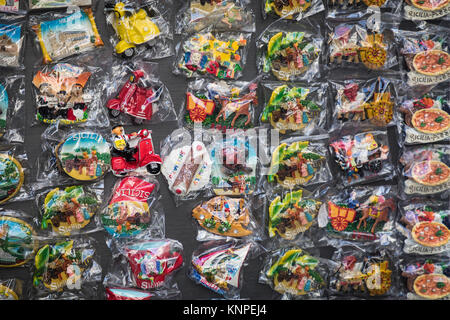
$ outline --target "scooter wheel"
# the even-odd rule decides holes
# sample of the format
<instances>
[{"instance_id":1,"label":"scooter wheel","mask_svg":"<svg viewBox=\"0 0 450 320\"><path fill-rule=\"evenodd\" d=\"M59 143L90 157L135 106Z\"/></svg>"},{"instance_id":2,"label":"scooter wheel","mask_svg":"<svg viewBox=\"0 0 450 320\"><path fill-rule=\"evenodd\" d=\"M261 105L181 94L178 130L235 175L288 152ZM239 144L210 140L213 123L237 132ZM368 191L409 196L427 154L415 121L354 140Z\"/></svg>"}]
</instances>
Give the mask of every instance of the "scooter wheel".
<instances>
[{"instance_id":1,"label":"scooter wheel","mask_svg":"<svg viewBox=\"0 0 450 320\"><path fill-rule=\"evenodd\" d=\"M122 53L123 58L130 58L134 56L135 52L135 48L132 47L127 49Z\"/></svg>"},{"instance_id":2,"label":"scooter wheel","mask_svg":"<svg viewBox=\"0 0 450 320\"><path fill-rule=\"evenodd\" d=\"M109 113L111 117L116 118L120 115L120 111L115 109L109 109Z\"/></svg>"},{"instance_id":3,"label":"scooter wheel","mask_svg":"<svg viewBox=\"0 0 450 320\"><path fill-rule=\"evenodd\" d=\"M144 121L144 119L134 117L133 120L134 124L139 125L143 123Z\"/></svg>"},{"instance_id":4,"label":"scooter wheel","mask_svg":"<svg viewBox=\"0 0 450 320\"><path fill-rule=\"evenodd\" d=\"M146 168L149 173L155 175L159 174L161 169L161 164L157 163L150 163Z\"/></svg>"}]
</instances>

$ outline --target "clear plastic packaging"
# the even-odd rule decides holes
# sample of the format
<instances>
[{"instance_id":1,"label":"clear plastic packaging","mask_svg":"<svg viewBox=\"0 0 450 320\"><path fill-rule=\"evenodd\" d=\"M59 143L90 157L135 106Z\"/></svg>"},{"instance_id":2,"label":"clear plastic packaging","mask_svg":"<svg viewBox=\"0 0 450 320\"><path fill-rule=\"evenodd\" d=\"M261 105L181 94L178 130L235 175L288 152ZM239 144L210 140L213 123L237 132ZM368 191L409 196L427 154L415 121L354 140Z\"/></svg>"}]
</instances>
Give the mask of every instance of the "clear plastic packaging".
<instances>
[{"instance_id":1,"label":"clear plastic packaging","mask_svg":"<svg viewBox=\"0 0 450 320\"><path fill-rule=\"evenodd\" d=\"M400 202L399 209L399 214L396 221L396 227L398 231L404 239L403 251L407 254L434 256L449 253L450 245L450 209L448 201L438 201L434 199L418 198Z\"/></svg>"},{"instance_id":2,"label":"clear plastic packaging","mask_svg":"<svg viewBox=\"0 0 450 320\"><path fill-rule=\"evenodd\" d=\"M412 31L402 30L398 30L396 34L399 50L399 54L402 59L402 68L407 74L407 84L411 87L419 87L435 85L439 83L448 81L450 78L450 66L449 39L450 29L443 26L433 25L428 25L422 30L416 30Z\"/></svg>"},{"instance_id":3,"label":"clear plastic packaging","mask_svg":"<svg viewBox=\"0 0 450 320\"><path fill-rule=\"evenodd\" d=\"M23 266L31 262L38 247L38 238L35 224L29 215L21 211L5 209L0 209L0 268L7 268Z\"/></svg>"},{"instance_id":4,"label":"clear plastic packaging","mask_svg":"<svg viewBox=\"0 0 450 320\"><path fill-rule=\"evenodd\" d=\"M403 8L403 15L405 19L409 20L418 21L429 20L442 19L446 21L450 20L449 14L450 10L449 2L445 0L430 1L416 0L402 0Z\"/></svg>"},{"instance_id":5,"label":"clear plastic packaging","mask_svg":"<svg viewBox=\"0 0 450 320\"><path fill-rule=\"evenodd\" d=\"M161 143L161 155L163 162L161 172L167 181L169 190L175 195L175 202L177 206L180 205L181 201L195 198L207 188L209 187L212 167L213 162L210 156L210 152L209 147L212 142L212 136L205 131L201 130L196 132L201 134L195 137L189 130L182 128L176 130L163 141Z\"/></svg>"},{"instance_id":6,"label":"clear plastic packaging","mask_svg":"<svg viewBox=\"0 0 450 320\"><path fill-rule=\"evenodd\" d=\"M342 124L347 122L360 123L368 123L375 126L384 127L395 124L396 118L395 106L398 100L398 89L401 84L401 79L387 76L372 78L356 77L356 75L352 75L351 79L341 80L329 80L331 94L333 98L332 128L337 128Z\"/></svg>"},{"instance_id":7,"label":"clear plastic packaging","mask_svg":"<svg viewBox=\"0 0 450 320\"><path fill-rule=\"evenodd\" d=\"M409 300L449 300L450 294L450 260L448 257L434 258L421 258L404 256L400 261L399 268L401 272L402 296Z\"/></svg>"},{"instance_id":8,"label":"clear plastic packaging","mask_svg":"<svg viewBox=\"0 0 450 320\"><path fill-rule=\"evenodd\" d=\"M8 67L23 68L24 50L26 19L26 15L0 13L0 35L1 39L0 64L1 67Z\"/></svg>"},{"instance_id":9,"label":"clear plastic packaging","mask_svg":"<svg viewBox=\"0 0 450 320\"><path fill-rule=\"evenodd\" d=\"M36 254L33 269L33 298L38 299L96 299L98 294L98 288L101 283L102 269L98 261L97 253L95 247L95 240L85 236L83 237L42 239L40 246Z\"/></svg>"},{"instance_id":10,"label":"clear plastic packaging","mask_svg":"<svg viewBox=\"0 0 450 320\"><path fill-rule=\"evenodd\" d=\"M302 299L303 298L317 299L324 298L328 281L329 265L330 261L319 257L315 254L311 254L303 250L296 246L283 247L269 252L264 259L260 273L258 282L269 285L275 291L281 294L281 299L286 300Z\"/></svg>"},{"instance_id":11,"label":"clear plastic packaging","mask_svg":"<svg viewBox=\"0 0 450 320\"><path fill-rule=\"evenodd\" d=\"M403 0L323 0L326 4L327 10L327 17L337 17L347 15L351 15L357 17L364 16L365 12L369 10L377 10L383 9L383 12L398 12L398 8Z\"/></svg>"},{"instance_id":12,"label":"clear plastic packaging","mask_svg":"<svg viewBox=\"0 0 450 320\"><path fill-rule=\"evenodd\" d=\"M7 202L32 200L33 194L29 184L31 180L29 176L30 172L27 155L22 145L0 145L0 204L3 204Z\"/></svg>"},{"instance_id":13,"label":"clear plastic packaging","mask_svg":"<svg viewBox=\"0 0 450 320\"><path fill-rule=\"evenodd\" d=\"M58 122L51 125L45 130L41 136L43 151L37 159L37 172L36 179L38 182L47 181L51 185L71 183L78 181L90 182L99 180L110 170L111 164L110 144L104 137L107 135L102 130L80 129L61 129Z\"/></svg>"},{"instance_id":14,"label":"clear plastic packaging","mask_svg":"<svg viewBox=\"0 0 450 320\"><path fill-rule=\"evenodd\" d=\"M181 243L175 240L169 239L163 239L132 241L125 241L115 239L107 241L113 255L113 261L104 279L103 284L106 288L115 287L135 288L148 291L151 295L160 293L177 291L178 287L174 277L175 273L183 266L183 247Z\"/></svg>"},{"instance_id":15,"label":"clear plastic packaging","mask_svg":"<svg viewBox=\"0 0 450 320\"><path fill-rule=\"evenodd\" d=\"M400 145L406 145L421 144L439 142L450 142L450 92L448 89L448 83L443 82L432 88L428 87L425 91L421 90L414 90L414 88L407 88L401 103L398 108L399 117L398 130L401 138Z\"/></svg>"},{"instance_id":16,"label":"clear plastic packaging","mask_svg":"<svg viewBox=\"0 0 450 320\"><path fill-rule=\"evenodd\" d=\"M54 188L49 188L46 186L39 187L39 183L35 185L36 190L35 201L40 216L36 219L42 231L51 235L70 236L71 234L91 232L99 229L99 226L95 223L96 217L100 209L104 190L104 183L102 181L89 185L79 185L61 186Z\"/></svg>"},{"instance_id":17,"label":"clear plastic packaging","mask_svg":"<svg viewBox=\"0 0 450 320\"><path fill-rule=\"evenodd\" d=\"M392 162L389 142L386 130L377 130L372 126L355 123L349 123L344 126L334 131L330 135L330 150L334 159L340 170L339 176L344 186L348 186L362 183L392 179L396 175Z\"/></svg>"},{"instance_id":18,"label":"clear plastic packaging","mask_svg":"<svg viewBox=\"0 0 450 320\"><path fill-rule=\"evenodd\" d=\"M450 147L447 145L426 145L417 147L405 148L399 160L401 167L401 176L400 183L403 193L407 196L414 196L433 195L444 198L449 196L450 180Z\"/></svg>"},{"instance_id":19,"label":"clear plastic packaging","mask_svg":"<svg viewBox=\"0 0 450 320\"><path fill-rule=\"evenodd\" d=\"M385 249L379 249L372 246L359 246L353 245L343 242L341 246L334 252L332 259L335 266L330 271L329 288L330 294L340 296L351 296L365 299L372 298L380 299L381 298L396 297L398 293L398 286L396 274L397 270L394 262L396 258L392 252Z\"/></svg>"},{"instance_id":20,"label":"clear plastic packaging","mask_svg":"<svg viewBox=\"0 0 450 320\"><path fill-rule=\"evenodd\" d=\"M273 129L278 129L283 135L287 132L296 132L306 135L314 134L316 132L324 132L327 119L328 110L327 105L327 92L328 84L324 82L310 83L291 83L287 84L279 82L263 82L262 87L264 95L264 108L261 114L261 123L270 123Z\"/></svg>"},{"instance_id":21,"label":"clear plastic packaging","mask_svg":"<svg viewBox=\"0 0 450 320\"><path fill-rule=\"evenodd\" d=\"M206 79L198 79L188 83L185 102L181 109L180 120L180 125L184 125L191 128L199 124L206 129L228 130L237 129L248 129L253 127L256 122L255 115L258 104L258 82L259 78L252 81L209 81Z\"/></svg>"},{"instance_id":22,"label":"clear plastic packaging","mask_svg":"<svg viewBox=\"0 0 450 320\"><path fill-rule=\"evenodd\" d=\"M0 138L4 141L12 143L24 143L25 125L24 109L25 101L25 76L21 73L6 71L5 70L0 78Z\"/></svg>"},{"instance_id":23,"label":"clear plastic packaging","mask_svg":"<svg viewBox=\"0 0 450 320\"><path fill-rule=\"evenodd\" d=\"M261 0L262 6L263 6L262 11L264 19L270 16L278 19L282 19L295 20L299 21L305 18L316 14L320 12L325 10L322 0Z\"/></svg>"},{"instance_id":24,"label":"clear plastic packaging","mask_svg":"<svg viewBox=\"0 0 450 320\"><path fill-rule=\"evenodd\" d=\"M256 243L248 241L230 241L218 240L216 241L210 241L203 243L193 252L190 266L189 267L188 276L195 282L202 285L227 299L239 299L242 286L243 276L241 271L246 264L248 259L255 255L258 248Z\"/></svg>"},{"instance_id":25,"label":"clear plastic packaging","mask_svg":"<svg viewBox=\"0 0 450 320\"><path fill-rule=\"evenodd\" d=\"M162 1L148 0L139 1L123 0L105 0L105 14L107 23L109 26L111 36L110 41L114 47L114 53L118 56L128 59L138 55L148 59L156 59L168 57L174 54L172 32L169 21L170 17L171 9L173 5L171 0Z\"/></svg>"},{"instance_id":26,"label":"clear plastic packaging","mask_svg":"<svg viewBox=\"0 0 450 320\"><path fill-rule=\"evenodd\" d=\"M328 239L341 239L367 243L371 244L375 243L380 247L390 246L396 243L395 218L397 211L397 188L394 186L387 185L383 186L365 186L339 189L328 193L327 198L322 205L318 214L318 225L326 235L321 241L325 240L327 243L335 243L340 242Z\"/></svg>"},{"instance_id":27,"label":"clear plastic packaging","mask_svg":"<svg viewBox=\"0 0 450 320\"><path fill-rule=\"evenodd\" d=\"M90 52L83 55L72 57L62 62L36 67L33 73L32 79L33 97L35 102L36 114L33 124L41 123L46 124L51 124L59 121L63 125L77 125L103 127L110 126L106 113L102 105L102 95L103 91L108 85L104 70L107 69L110 59L103 57L101 59L97 52Z\"/></svg>"},{"instance_id":28,"label":"clear plastic packaging","mask_svg":"<svg viewBox=\"0 0 450 320\"><path fill-rule=\"evenodd\" d=\"M34 15L30 17L30 22L31 28L35 35L44 64L55 62L67 57L95 49L104 45L95 23L93 12L91 7L80 8L76 7L72 7L64 13L50 12L40 15Z\"/></svg>"},{"instance_id":29,"label":"clear plastic packaging","mask_svg":"<svg viewBox=\"0 0 450 320\"><path fill-rule=\"evenodd\" d=\"M290 189L324 183L331 182L332 178L331 172L328 163L329 154L327 149L328 135L321 135L317 136L303 137L294 136L280 141L281 144L271 150L271 159L270 166L267 172L267 181L270 183L275 183L286 189Z\"/></svg>"},{"instance_id":30,"label":"clear plastic packaging","mask_svg":"<svg viewBox=\"0 0 450 320\"><path fill-rule=\"evenodd\" d=\"M169 90L164 83L160 81L159 76L158 64L141 60L134 60L125 62L114 60L109 77L109 85L106 89L107 102L105 106L109 113L112 122L114 123L139 125L145 123L153 124L162 122L178 120Z\"/></svg>"},{"instance_id":31,"label":"clear plastic packaging","mask_svg":"<svg viewBox=\"0 0 450 320\"><path fill-rule=\"evenodd\" d=\"M173 288L168 290L161 290L154 292L146 291L138 289L122 287L105 287L105 296L106 300L168 300L177 300L181 299L181 292L177 288Z\"/></svg>"},{"instance_id":32,"label":"clear plastic packaging","mask_svg":"<svg viewBox=\"0 0 450 320\"><path fill-rule=\"evenodd\" d=\"M187 1L183 0L184 5L178 12L176 16L177 23L175 27L175 33L180 34L198 32L212 25L215 31L234 31L255 32L255 15L249 7L251 1L247 0L189 0Z\"/></svg>"},{"instance_id":33,"label":"clear plastic packaging","mask_svg":"<svg viewBox=\"0 0 450 320\"><path fill-rule=\"evenodd\" d=\"M6 300L10 301L15 300L22 300L23 298L23 281L19 279L15 278L6 279L2 278L0 278L0 301L2 300Z\"/></svg>"},{"instance_id":34,"label":"clear plastic packaging","mask_svg":"<svg viewBox=\"0 0 450 320\"><path fill-rule=\"evenodd\" d=\"M400 22L400 20L397 16L386 13L374 13L369 10L361 17L356 17L351 15L326 20L327 29L326 33L329 34L326 58L324 62L330 69L342 67L361 68L365 70L380 70L385 71L398 65L398 60L395 48L395 40L394 33Z\"/></svg>"},{"instance_id":35,"label":"clear plastic packaging","mask_svg":"<svg viewBox=\"0 0 450 320\"><path fill-rule=\"evenodd\" d=\"M56 0L29 0L29 9L32 10L44 9L57 8L64 8L74 6L91 6L92 4L92 0L60 0L54 1Z\"/></svg>"},{"instance_id":36,"label":"clear plastic packaging","mask_svg":"<svg viewBox=\"0 0 450 320\"><path fill-rule=\"evenodd\" d=\"M248 49L251 38L251 33L235 32L218 32L212 31L208 28L183 39L177 46L177 51L173 70L176 75L183 75L189 78L207 76L217 79L237 79L241 77L246 63Z\"/></svg>"},{"instance_id":37,"label":"clear plastic packaging","mask_svg":"<svg viewBox=\"0 0 450 320\"><path fill-rule=\"evenodd\" d=\"M263 235L260 222L255 215L256 211L254 202L252 198L244 197L230 197L221 195L214 197L206 201L200 203L192 209L192 216L197 229L196 241L203 241L223 239L248 239L261 240Z\"/></svg>"},{"instance_id":38,"label":"clear plastic packaging","mask_svg":"<svg viewBox=\"0 0 450 320\"><path fill-rule=\"evenodd\" d=\"M320 77L319 56L323 50L324 40L319 25L315 24L309 19L303 19L302 22L291 22L278 20L267 27L256 40L257 54L257 62L258 72L263 74L267 77L272 74L277 79L281 81L295 81L306 80L311 81Z\"/></svg>"},{"instance_id":39,"label":"clear plastic packaging","mask_svg":"<svg viewBox=\"0 0 450 320\"><path fill-rule=\"evenodd\" d=\"M164 212L159 202L160 196L158 192L159 188L159 183L155 178L133 175L118 180L108 196L109 200L107 204L102 210L101 219L103 226L110 236L117 238L141 238L145 237L158 238L163 238L165 234L164 221Z\"/></svg>"}]
</instances>

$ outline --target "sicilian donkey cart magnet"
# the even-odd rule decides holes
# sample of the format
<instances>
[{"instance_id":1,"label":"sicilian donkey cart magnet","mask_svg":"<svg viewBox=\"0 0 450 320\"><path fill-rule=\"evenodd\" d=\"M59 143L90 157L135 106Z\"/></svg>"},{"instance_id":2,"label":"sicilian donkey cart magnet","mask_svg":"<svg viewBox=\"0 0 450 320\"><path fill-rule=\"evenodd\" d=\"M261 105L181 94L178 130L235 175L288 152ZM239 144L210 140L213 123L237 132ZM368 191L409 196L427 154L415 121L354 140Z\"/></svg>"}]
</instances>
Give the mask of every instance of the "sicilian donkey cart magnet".
<instances>
[{"instance_id":1,"label":"sicilian donkey cart magnet","mask_svg":"<svg viewBox=\"0 0 450 320\"><path fill-rule=\"evenodd\" d=\"M123 86L116 97L108 101L107 106L110 116L114 118L119 117L121 113L131 116L134 123L137 124L141 124L146 120L151 120L153 115L158 111L158 105L157 103L163 91L163 87L155 88L153 87L145 81L145 74L143 70L132 70L132 74L130 75L129 79Z\"/></svg>"},{"instance_id":2,"label":"sicilian donkey cart magnet","mask_svg":"<svg viewBox=\"0 0 450 320\"><path fill-rule=\"evenodd\" d=\"M122 125L117 125L112 128L113 140L113 145L111 149L111 162L112 172L117 176L124 176L129 172L137 170L144 167L148 173L156 175L160 173L162 161L159 155L154 153L153 142L151 136L151 131L146 129L141 130L137 133L125 134Z\"/></svg>"}]
</instances>

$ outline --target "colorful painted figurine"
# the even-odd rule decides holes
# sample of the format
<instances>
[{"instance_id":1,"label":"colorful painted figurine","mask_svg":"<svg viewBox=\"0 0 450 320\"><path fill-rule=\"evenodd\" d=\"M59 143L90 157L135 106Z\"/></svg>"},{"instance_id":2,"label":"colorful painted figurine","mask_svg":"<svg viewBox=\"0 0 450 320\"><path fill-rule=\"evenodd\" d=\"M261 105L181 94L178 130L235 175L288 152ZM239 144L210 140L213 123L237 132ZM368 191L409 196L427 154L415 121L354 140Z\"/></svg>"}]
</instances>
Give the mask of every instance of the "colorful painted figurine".
<instances>
[{"instance_id":1,"label":"colorful painted figurine","mask_svg":"<svg viewBox=\"0 0 450 320\"><path fill-rule=\"evenodd\" d=\"M179 68L190 78L195 74L209 74L220 79L233 79L238 77L238 73L243 70L241 49L247 46L247 41L243 34L239 35L237 39L233 38L225 40L218 39L211 33L199 33L189 38L183 45L182 48L184 52L181 59L178 63Z\"/></svg>"},{"instance_id":2,"label":"colorful painted figurine","mask_svg":"<svg viewBox=\"0 0 450 320\"><path fill-rule=\"evenodd\" d=\"M149 200L152 195L155 188L155 184L146 180L144 177L134 176L122 178L114 187L113 195L106 210L102 216L102 223L107 232L116 237L129 237L138 235L149 227L151 220L151 214L149 206Z\"/></svg>"},{"instance_id":3,"label":"colorful painted figurine","mask_svg":"<svg viewBox=\"0 0 450 320\"><path fill-rule=\"evenodd\" d=\"M114 14L114 18L110 17L113 27L117 34L120 40L115 47L115 52L125 58L131 58L136 52L136 46L149 42L160 35L159 27L150 19L157 15L157 14L153 8L142 8L136 11L136 10L128 7L122 2L117 2L114 6L113 10Z\"/></svg>"},{"instance_id":4,"label":"colorful painted figurine","mask_svg":"<svg viewBox=\"0 0 450 320\"><path fill-rule=\"evenodd\" d=\"M55 155L58 161L57 163L61 170L63 171L75 180L88 181L96 180L105 174L110 168L111 158L110 151L110 147L107 141L98 133L87 131L71 134L61 142L58 145L55 149Z\"/></svg>"},{"instance_id":5,"label":"colorful painted figurine","mask_svg":"<svg viewBox=\"0 0 450 320\"><path fill-rule=\"evenodd\" d=\"M268 176L268 181L273 182L277 181L283 188L290 189L300 185L306 185L314 176L319 169L324 163L325 157L312 151L309 147L310 143L309 141L298 141L290 144L284 143L280 145L273 151L271 163Z\"/></svg>"},{"instance_id":6,"label":"colorful painted figurine","mask_svg":"<svg viewBox=\"0 0 450 320\"><path fill-rule=\"evenodd\" d=\"M303 32L280 32L272 36L267 45L267 51L264 57L263 71L267 73L271 71L278 80L287 81L293 80L297 76L306 72L318 58L320 49L315 43L308 39L307 35Z\"/></svg>"},{"instance_id":7,"label":"colorful painted figurine","mask_svg":"<svg viewBox=\"0 0 450 320\"><path fill-rule=\"evenodd\" d=\"M286 19L293 19L293 15L299 13L308 11L311 5L312 0L266 0L264 9L266 13L275 12L279 16Z\"/></svg>"},{"instance_id":8,"label":"colorful painted figurine","mask_svg":"<svg viewBox=\"0 0 450 320\"><path fill-rule=\"evenodd\" d=\"M287 130L300 131L304 129L318 118L321 110L321 107L313 101L306 98L310 92L310 89L299 87L293 87L291 88L286 85L276 87L273 91L269 101L264 109L261 117L261 121L266 122L270 122L273 128L278 129L283 135Z\"/></svg>"},{"instance_id":9,"label":"colorful painted figurine","mask_svg":"<svg viewBox=\"0 0 450 320\"><path fill-rule=\"evenodd\" d=\"M277 234L283 238L290 240L292 240L300 233L307 231L313 224L322 203L315 200L302 198L303 192L302 190L288 192L284 198L278 196L270 203L269 210L269 236L273 237Z\"/></svg>"},{"instance_id":10,"label":"colorful painted figurine","mask_svg":"<svg viewBox=\"0 0 450 320\"><path fill-rule=\"evenodd\" d=\"M50 124L59 121L64 124L70 124L86 122L89 116L89 112L88 107L93 98L90 95L83 92L83 91L92 73L86 71L81 67L65 63L60 63L53 66L49 72L38 71L33 79L33 85L40 91L36 96L37 113L36 117L39 121Z\"/></svg>"},{"instance_id":11,"label":"colorful painted figurine","mask_svg":"<svg viewBox=\"0 0 450 320\"><path fill-rule=\"evenodd\" d=\"M192 216L198 221L199 225L208 231L221 236L240 237L251 235L254 232L246 228L250 222L250 216L249 211L243 198L231 198L224 196L218 196L207 201L196 207L192 211Z\"/></svg>"},{"instance_id":12,"label":"colorful painted figurine","mask_svg":"<svg viewBox=\"0 0 450 320\"><path fill-rule=\"evenodd\" d=\"M310 294L318 291L325 286L325 281L319 269L320 261L316 258L299 249L291 249L284 253L271 267L266 273L267 277L273 281L273 286L274 290L282 294L289 294L295 296L301 296Z\"/></svg>"},{"instance_id":13,"label":"colorful painted figurine","mask_svg":"<svg viewBox=\"0 0 450 320\"><path fill-rule=\"evenodd\" d=\"M161 169L162 159L154 152L153 143L151 136L151 131L146 129L140 130L138 133L134 132L128 135L124 133L124 129L121 125L117 125L112 128L113 140L113 146L111 150L111 164L112 172L117 176L125 176L129 171L134 171L140 168L145 167L148 173L155 175L159 174ZM132 142L134 146L132 148L131 144Z\"/></svg>"},{"instance_id":14,"label":"colorful painted figurine","mask_svg":"<svg viewBox=\"0 0 450 320\"><path fill-rule=\"evenodd\" d=\"M14 158L6 153L0 153L0 204L4 203L16 195L19 191L22 186L24 179L24 174L23 169L19 161Z\"/></svg>"},{"instance_id":15,"label":"colorful painted figurine","mask_svg":"<svg viewBox=\"0 0 450 320\"><path fill-rule=\"evenodd\" d=\"M144 120L151 120L153 114L158 111L158 106L156 102L159 100L162 92L162 87L156 90L153 88L146 85L143 79L145 73L141 70L135 70L118 94L117 97L108 101L107 106L109 113L113 118L117 118L122 112L131 116L135 124L140 124L144 122Z\"/></svg>"},{"instance_id":16,"label":"colorful painted figurine","mask_svg":"<svg viewBox=\"0 0 450 320\"><path fill-rule=\"evenodd\" d=\"M36 233L30 224L20 219L10 216L2 215L0 218L0 267L13 267L22 265L29 261L33 256L37 249Z\"/></svg>"},{"instance_id":17,"label":"colorful painted figurine","mask_svg":"<svg viewBox=\"0 0 450 320\"><path fill-rule=\"evenodd\" d=\"M182 254L183 246L177 240L165 239L163 240L152 240L144 242L140 242L129 245L125 248L126 255L132 271L137 287L141 289L151 289L161 287L165 285L168 277L176 270L182 266L183 260Z\"/></svg>"}]
</instances>

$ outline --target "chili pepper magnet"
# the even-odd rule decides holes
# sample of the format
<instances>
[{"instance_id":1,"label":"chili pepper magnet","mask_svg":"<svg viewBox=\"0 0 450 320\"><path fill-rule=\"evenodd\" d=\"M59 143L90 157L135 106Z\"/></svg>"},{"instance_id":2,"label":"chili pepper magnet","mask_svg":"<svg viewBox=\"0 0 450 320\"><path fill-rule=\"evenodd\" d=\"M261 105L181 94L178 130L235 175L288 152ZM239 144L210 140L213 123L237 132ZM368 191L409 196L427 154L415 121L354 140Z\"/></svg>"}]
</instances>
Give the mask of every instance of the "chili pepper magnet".
<instances>
[{"instance_id":1,"label":"chili pepper magnet","mask_svg":"<svg viewBox=\"0 0 450 320\"><path fill-rule=\"evenodd\" d=\"M43 57L43 62L46 64L76 54L104 45L96 26L92 10L91 8L87 8L75 12L63 18L48 21L44 21L31 27L36 34L40 45Z\"/></svg>"},{"instance_id":2,"label":"chili pepper magnet","mask_svg":"<svg viewBox=\"0 0 450 320\"><path fill-rule=\"evenodd\" d=\"M0 186L1 190L0 195L0 204L4 203L15 196L19 191L23 184L24 178L24 174L23 169L19 161L11 156L5 153L0 153Z\"/></svg>"},{"instance_id":3,"label":"chili pepper magnet","mask_svg":"<svg viewBox=\"0 0 450 320\"><path fill-rule=\"evenodd\" d=\"M266 273L267 277L273 281L273 286L274 290L282 294L290 294L296 296L300 296L309 294L319 290L325 286L325 280L318 268L320 261L316 258L299 249L291 249L284 253L271 267Z\"/></svg>"},{"instance_id":4,"label":"chili pepper magnet","mask_svg":"<svg viewBox=\"0 0 450 320\"><path fill-rule=\"evenodd\" d=\"M102 216L102 222L105 229L112 235L118 237L126 237L135 236L147 229L151 221L151 214L148 202L156 185L148 181L143 177L132 176L124 178L113 188L113 195L106 211Z\"/></svg>"},{"instance_id":5,"label":"chili pepper magnet","mask_svg":"<svg viewBox=\"0 0 450 320\"><path fill-rule=\"evenodd\" d=\"M294 239L299 233L303 233L311 227L319 211L319 209L322 203L312 199L302 199L303 191L301 190L288 192L282 199L279 195L272 201L269 207L269 236L274 237L278 233L283 238L290 240Z\"/></svg>"},{"instance_id":6,"label":"chili pepper magnet","mask_svg":"<svg viewBox=\"0 0 450 320\"><path fill-rule=\"evenodd\" d=\"M309 89L301 87L288 87L287 84L274 89L268 102L262 113L261 121L266 122L270 122L273 128L279 130L283 135L287 130L298 131L303 130L310 125L315 122L320 115L321 107L313 101L307 98L310 92Z\"/></svg>"},{"instance_id":7,"label":"chili pepper magnet","mask_svg":"<svg viewBox=\"0 0 450 320\"><path fill-rule=\"evenodd\" d=\"M71 186L63 189L55 188L46 194L44 202L44 212L42 217L41 228L46 230L51 225L53 231L62 235L70 235L73 230L78 230L82 229L88 224L98 208L101 202L95 194L91 193L82 186Z\"/></svg>"},{"instance_id":8,"label":"chili pepper magnet","mask_svg":"<svg viewBox=\"0 0 450 320\"><path fill-rule=\"evenodd\" d=\"M308 36L303 32L280 32L272 36L267 45L267 50L264 57L263 72L272 72L277 79L285 81L290 81L296 76L305 73L318 58L320 49L315 43L308 39Z\"/></svg>"},{"instance_id":9,"label":"chili pepper magnet","mask_svg":"<svg viewBox=\"0 0 450 320\"><path fill-rule=\"evenodd\" d=\"M324 156L314 152L309 147L311 142L307 141L298 141L290 144L284 143L278 146L272 153L272 159L269 171L268 178L268 182L277 182L284 188L291 189L299 185L305 185L312 179L313 179L318 170L323 166L325 160Z\"/></svg>"},{"instance_id":10,"label":"chili pepper magnet","mask_svg":"<svg viewBox=\"0 0 450 320\"><path fill-rule=\"evenodd\" d=\"M208 201L203 203L192 210L192 216L196 219L200 226L208 231L221 236L240 237L251 235L253 231L247 228L250 222L251 217L245 201L243 198L231 198L224 196L219 196L213 198Z\"/></svg>"},{"instance_id":11,"label":"chili pepper magnet","mask_svg":"<svg viewBox=\"0 0 450 320\"><path fill-rule=\"evenodd\" d=\"M85 275L84 271L92 266L92 261L94 250L87 248L80 248L74 247L74 240L59 242L53 244L48 244L40 248L35 257L35 270L33 276L33 285L38 288L41 284L51 291L61 292L65 290L81 290Z\"/></svg>"},{"instance_id":12,"label":"chili pepper magnet","mask_svg":"<svg viewBox=\"0 0 450 320\"><path fill-rule=\"evenodd\" d=\"M183 246L177 241L169 239L164 240L155 240L133 244L126 247L125 249L128 261L130 265L137 287L143 289L157 288L164 285L167 277L181 266L183 262L182 254Z\"/></svg>"},{"instance_id":13,"label":"chili pepper magnet","mask_svg":"<svg viewBox=\"0 0 450 320\"><path fill-rule=\"evenodd\" d=\"M448 260L429 259L425 260L415 261L403 266L401 274L406 283L407 293L407 299L412 300L436 300L441 299L446 300L450 294L450 264Z\"/></svg>"},{"instance_id":14,"label":"chili pepper magnet","mask_svg":"<svg viewBox=\"0 0 450 320\"><path fill-rule=\"evenodd\" d=\"M279 16L285 19L293 19L293 15L302 12L307 12L311 6L312 0L266 0L265 3L264 9L266 13L275 12Z\"/></svg>"},{"instance_id":15,"label":"chili pepper magnet","mask_svg":"<svg viewBox=\"0 0 450 320\"><path fill-rule=\"evenodd\" d=\"M216 37L211 33L198 33L191 37L183 43L182 48L183 52L181 58L178 62L178 67L185 73L187 77L191 77L197 74L201 75L208 74L220 79L234 79L239 77L243 67L242 56L247 45L247 39L244 34L240 34L236 38L224 35Z\"/></svg>"},{"instance_id":16,"label":"chili pepper magnet","mask_svg":"<svg viewBox=\"0 0 450 320\"><path fill-rule=\"evenodd\" d=\"M32 226L23 220L7 216L0 216L0 267L13 267L23 265L33 257L33 255L37 249L37 243L35 238L36 234Z\"/></svg>"},{"instance_id":17,"label":"chili pepper magnet","mask_svg":"<svg viewBox=\"0 0 450 320\"><path fill-rule=\"evenodd\" d=\"M48 72L38 71L33 78L33 85L40 91L36 96L36 104L37 110L36 119L42 122L50 124L59 121L64 124L70 124L86 122L89 117L89 106L92 100L91 95L83 92L86 85L92 73L86 71L81 67L65 63L60 63L53 66Z\"/></svg>"},{"instance_id":18,"label":"chili pepper magnet","mask_svg":"<svg viewBox=\"0 0 450 320\"><path fill-rule=\"evenodd\" d=\"M111 160L110 147L107 141L99 134L92 132L87 131L79 133L71 134L58 145L55 150L55 155L58 161L58 165L64 172L75 180L86 181L96 180L105 174L110 168Z\"/></svg>"}]
</instances>

